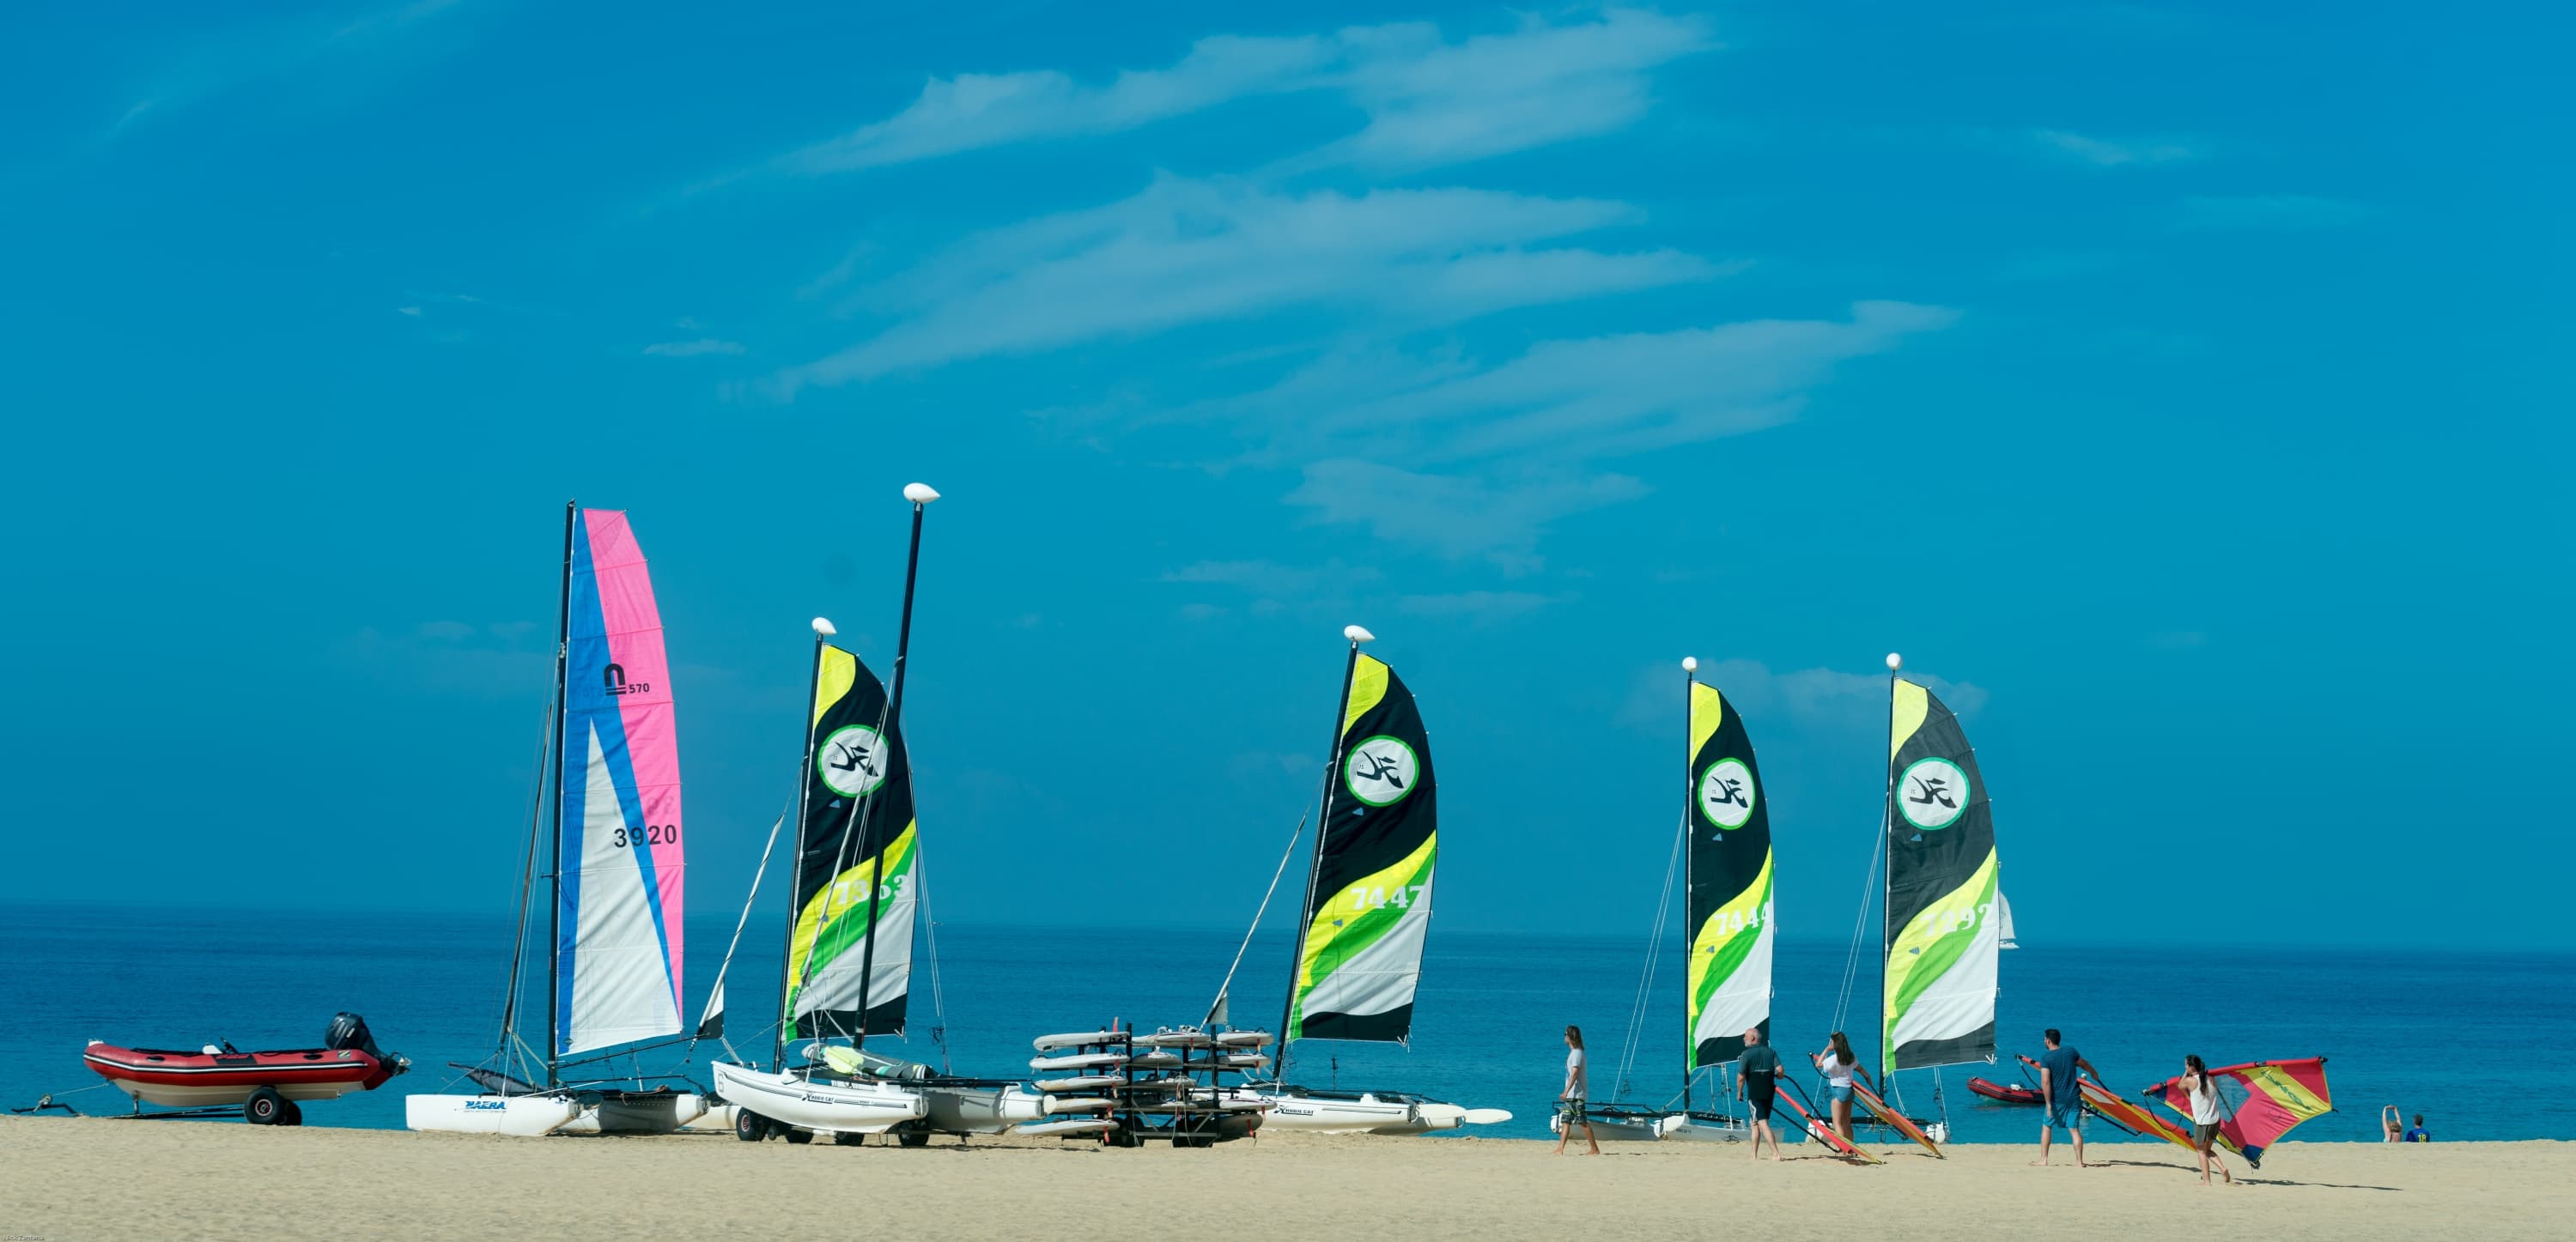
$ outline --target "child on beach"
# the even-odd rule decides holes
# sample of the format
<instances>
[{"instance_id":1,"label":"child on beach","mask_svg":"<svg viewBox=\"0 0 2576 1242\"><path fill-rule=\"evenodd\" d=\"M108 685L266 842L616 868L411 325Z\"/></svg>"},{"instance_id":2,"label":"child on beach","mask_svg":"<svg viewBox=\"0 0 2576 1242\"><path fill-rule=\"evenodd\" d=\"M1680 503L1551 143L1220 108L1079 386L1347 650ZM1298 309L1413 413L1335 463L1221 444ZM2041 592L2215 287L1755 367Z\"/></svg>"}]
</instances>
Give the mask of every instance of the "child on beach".
<instances>
[{"instance_id":1,"label":"child on beach","mask_svg":"<svg viewBox=\"0 0 2576 1242\"><path fill-rule=\"evenodd\" d=\"M2201 1058L2193 1054L2186 1057L2183 1083L2189 1103L2196 1149L2200 1160L2202 1185L2210 1185L2210 1172L2213 1164L2225 1182L2232 1185L2233 1179L2224 1160L2213 1151L2223 1115L2220 1095Z\"/></svg>"},{"instance_id":2,"label":"child on beach","mask_svg":"<svg viewBox=\"0 0 2576 1242\"><path fill-rule=\"evenodd\" d=\"M1769 1141L1775 1162L1782 1160L1781 1143L1769 1124L1776 1097L1776 1079L1781 1063L1775 1051L1764 1044L1760 1027L1746 1029L1743 1035L1746 1050L1738 1062L1737 1087L1751 1110L1752 1156L1758 1162L1764 1141Z\"/></svg>"},{"instance_id":3,"label":"child on beach","mask_svg":"<svg viewBox=\"0 0 2576 1242\"><path fill-rule=\"evenodd\" d=\"M1866 1072L1859 1067L1844 1032L1836 1031L1829 1036L1829 1049L1810 1057L1817 1069L1825 1075L1833 1129L1848 1143L1855 1142L1851 1122L1854 1100L1853 1085L1857 1073L1865 1085L1869 1082Z\"/></svg>"},{"instance_id":4,"label":"child on beach","mask_svg":"<svg viewBox=\"0 0 2576 1242\"><path fill-rule=\"evenodd\" d=\"M1601 1154L1585 1106L1588 1092L1586 1056L1579 1026L1569 1025L1564 1030L1564 1041L1569 1049L1566 1061L1565 1079L1558 1102L1558 1125L1560 1136L1556 1154L1562 1154L1566 1143L1577 1124L1584 1128L1590 1155Z\"/></svg>"}]
</instances>

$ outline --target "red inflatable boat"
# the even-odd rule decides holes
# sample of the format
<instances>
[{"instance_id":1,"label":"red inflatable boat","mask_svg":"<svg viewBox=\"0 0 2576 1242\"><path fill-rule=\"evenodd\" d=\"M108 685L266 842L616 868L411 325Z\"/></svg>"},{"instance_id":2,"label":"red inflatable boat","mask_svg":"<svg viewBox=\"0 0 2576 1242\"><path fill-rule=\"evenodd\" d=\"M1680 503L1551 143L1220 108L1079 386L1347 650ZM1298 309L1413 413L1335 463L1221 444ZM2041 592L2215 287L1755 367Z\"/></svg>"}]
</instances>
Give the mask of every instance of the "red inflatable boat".
<instances>
[{"instance_id":1,"label":"red inflatable boat","mask_svg":"<svg viewBox=\"0 0 2576 1242\"><path fill-rule=\"evenodd\" d=\"M2009 1086L1997 1084L1981 1077L1971 1077L1966 1084L1972 1092L1983 1097L2005 1103L2037 1105L2044 1102L2040 1092L2025 1086Z\"/></svg>"},{"instance_id":2,"label":"red inflatable boat","mask_svg":"<svg viewBox=\"0 0 2576 1242\"><path fill-rule=\"evenodd\" d=\"M336 1017L321 1048L241 1052L228 1045L208 1045L201 1052L121 1047L93 1040L84 1051L84 1063L137 1102L184 1108L242 1107L245 1117L256 1124L297 1124L301 1118L298 1101L327 1100L356 1091L373 1089L410 1067L407 1059L378 1051L361 1018L349 1013Z\"/></svg>"}]
</instances>

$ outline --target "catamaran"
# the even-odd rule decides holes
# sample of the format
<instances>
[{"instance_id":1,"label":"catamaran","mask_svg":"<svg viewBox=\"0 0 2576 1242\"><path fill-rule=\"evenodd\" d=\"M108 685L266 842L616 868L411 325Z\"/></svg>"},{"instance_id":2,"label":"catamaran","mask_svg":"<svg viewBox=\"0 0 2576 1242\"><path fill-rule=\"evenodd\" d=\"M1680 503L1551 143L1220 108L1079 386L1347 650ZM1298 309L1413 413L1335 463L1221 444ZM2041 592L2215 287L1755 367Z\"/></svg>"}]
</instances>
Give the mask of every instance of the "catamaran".
<instances>
[{"instance_id":1,"label":"catamaran","mask_svg":"<svg viewBox=\"0 0 2576 1242\"><path fill-rule=\"evenodd\" d=\"M1375 636L1355 624L1344 629L1348 653L1307 882L1271 1081L1230 1090L1267 1102L1265 1129L1323 1133L1417 1134L1510 1120L1507 1110L1466 1108L1407 1091L1352 1091L1309 1088L1287 1082L1289 1050L1298 1038L1407 1043L1431 914L1437 842L1437 791L1430 746L1414 697L1391 667L1359 650Z\"/></svg>"},{"instance_id":2,"label":"catamaran","mask_svg":"<svg viewBox=\"0 0 2576 1242\"><path fill-rule=\"evenodd\" d=\"M734 1110L736 1136L752 1142L777 1132L790 1141L895 1132L905 1145L924 1144L932 1133L998 1133L1048 1115L1049 1100L1010 1081L962 1078L865 1051L866 1038L904 1033L920 894L919 833L901 716L923 517L937 491L917 482L904 489L914 519L891 692L854 653L831 643L836 627L817 617L810 711L800 789L780 1011L770 1070L723 1060L711 1066L720 1093ZM807 1040L801 1061L790 1063L789 1044Z\"/></svg>"},{"instance_id":3,"label":"catamaran","mask_svg":"<svg viewBox=\"0 0 2576 1242\"><path fill-rule=\"evenodd\" d=\"M554 688L541 755L540 807L551 789L550 814L532 813L520 876L518 920L497 1053L480 1066L457 1066L482 1092L406 1096L406 1124L411 1129L534 1136L551 1133L668 1132L703 1113L707 1101L695 1090L628 1090L614 1082L567 1080L562 1071L681 1031L684 851L674 703L662 633L647 566L624 513L571 506L566 513ZM549 895L546 970L547 1026L543 1052L528 1049L518 1025L529 903L541 863ZM513 1072L533 1066L534 1080Z\"/></svg>"}]
</instances>

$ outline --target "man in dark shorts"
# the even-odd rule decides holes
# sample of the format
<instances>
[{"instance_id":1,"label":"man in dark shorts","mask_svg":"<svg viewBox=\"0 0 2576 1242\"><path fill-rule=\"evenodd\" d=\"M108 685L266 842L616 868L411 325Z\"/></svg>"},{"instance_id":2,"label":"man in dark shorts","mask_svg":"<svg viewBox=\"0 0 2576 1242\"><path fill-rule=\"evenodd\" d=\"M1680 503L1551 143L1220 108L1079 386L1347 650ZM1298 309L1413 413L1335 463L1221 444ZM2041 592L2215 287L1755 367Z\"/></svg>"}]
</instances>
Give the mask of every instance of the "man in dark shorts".
<instances>
[{"instance_id":1,"label":"man in dark shorts","mask_svg":"<svg viewBox=\"0 0 2576 1242\"><path fill-rule=\"evenodd\" d=\"M1781 1062L1775 1051L1763 1043L1761 1030L1757 1026L1744 1032L1745 1051L1738 1061L1737 1086L1751 1109L1752 1156L1758 1161L1764 1140L1769 1140L1775 1162L1782 1158L1780 1142L1770 1123Z\"/></svg>"},{"instance_id":2,"label":"man in dark shorts","mask_svg":"<svg viewBox=\"0 0 2576 1242\"><path fill-rule=\"evenodd\" d=\"M2053 1027L2044 1032L2045 1051L2035 1060L2025 1057L2021 1060L2037 1068L2045 1110L2040 1158L2034 1165L2046 1166L2054 1131L2062 1128L2070 1134L2078 1169L2083 1168L2082 1100L2078 1079L2079 1072L2099 1074L2075 1049L2063 1047L2061 1033Z\"/></svg>"}]
</instances>

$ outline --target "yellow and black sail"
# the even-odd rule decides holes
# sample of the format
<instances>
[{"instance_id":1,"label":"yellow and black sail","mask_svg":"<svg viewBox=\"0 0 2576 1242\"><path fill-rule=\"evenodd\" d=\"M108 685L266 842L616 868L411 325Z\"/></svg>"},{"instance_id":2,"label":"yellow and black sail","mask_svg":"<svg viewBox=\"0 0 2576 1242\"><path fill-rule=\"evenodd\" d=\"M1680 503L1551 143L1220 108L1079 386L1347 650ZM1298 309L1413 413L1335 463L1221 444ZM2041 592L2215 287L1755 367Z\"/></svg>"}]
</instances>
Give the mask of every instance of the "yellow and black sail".
<instances>
[{"instance_id":1,"label":"yellow and black sail","mask_svg":"<svg viewBox=\"0 0 2576 1242\"><path fill-rule=\"evenodd\" d=\"M913 877L917 832L907 753L897 724L887 719L887 689L854 653L824 643L819 647L800 848L795 863L783 1038L900 1034L904 1028L915 901Z\"/></svg>"},{"instance_id":2,"label":"yellow and black sail","mask_svg":"<svg viewBox=\"0 0 2576 1242\"><path fill-rule=\"evenodd\" d=\"M1888 1071L1992 1060L2000 944L1997 855L1989 800L1972 750L1955 715L1923 686L1899 677L1891 682L1891 751L1887 790L1887 873L1884 981L1884 1069Z\"/></svg>"},{"instance_id":3,"label":"yellow and black sail","mask_svg":"<svg viewBox=\"0 0 2576 1242\"><path fill-rule=\"evenodd\" d=\"M1768 810L1752 746L1741 718L1718 690L1693 680L1689 685L1688 730L1688 915L1689 955L1686 982L1689 1070L1733 1060L1743 1050L1742 1033L1757 1026L1768 1034L1775 935L1773 921L1773 856Z\"/></svg>"},{"instance_id":4,"label":"yellow and black sail","mask_svg":"<svg viewBox=\"0 0 2576 1242\"><path fill-rule=\"evenodd\" d=\"M1412 695L1387 664L1354 651L1333 772L1324 801L1313 879L1301 932L1286 1037L1401 1042L1408 1038L1430 914L1436 846L1436 783L1428 739Z\"/></svg>"}]
</instances>

